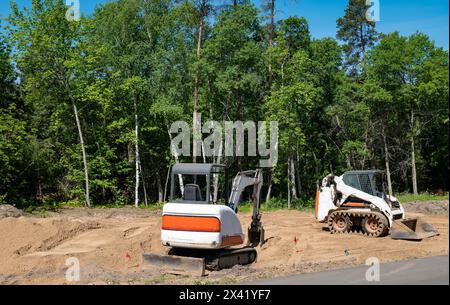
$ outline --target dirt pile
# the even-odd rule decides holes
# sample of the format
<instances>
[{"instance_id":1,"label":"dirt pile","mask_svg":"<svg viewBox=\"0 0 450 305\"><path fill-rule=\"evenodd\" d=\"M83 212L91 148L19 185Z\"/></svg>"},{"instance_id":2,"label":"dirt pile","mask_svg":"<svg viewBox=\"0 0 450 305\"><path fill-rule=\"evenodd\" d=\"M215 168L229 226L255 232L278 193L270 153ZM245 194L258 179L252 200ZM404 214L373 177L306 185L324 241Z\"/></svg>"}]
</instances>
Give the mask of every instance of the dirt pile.
<instances>
[{"instance_id":1,"label":"dirt pile","mask_svg":"<svg viewBox=\"0 0 450 305\"><path fill-rule=\"evenodd\" d=\"M101 208L79 208L63 207L58 209L54 212L48 212L48 216L59 217L64 216L70 218L75 218L79 219L86 218L116 219L132 219L143 218L158 214L157 212L147 210L143 209L127 208L107 208L109 209Z\"/></svg>"},{"instance_id":2,"label":"dirt pile","mask_svg":"<svg viewBox=\"0 0 450 305\"><path fill-rule=\"evenodd\" d=\"M363 264L368 257L376 256L383 262L437 255L448 255L448 217L443 215L421 215L424 219L439 229L440 235L420 242L396 241L387 237L377 239L354 235L332 235L323 229L323 225L315 223L313 214L295 211L281 211L264 213L262 219L266 232L267 241L264 246L258 249L258 262L248 267L239 266L229 270L209 273L207 277L199 278L165 275L156 270L142 269L142 254L148 252L164 254L166 250L160 243L161 218L158 213L138 210L125 210L103 211L79 209L63 210L60 215L56 214L49 218L41 219L26 217L0 219L0 284L67 284L65 276L67 258L77 258L81 265L81 284L108 284L127 283L154 284L233 283L286 275L327 270ZM251 214L240 214L243 229L249 226ZM412 213L410 217L417 216Z\"/></svg>"},{"instance_id":3,"label":"dirt pile","mask_svg":"<svg viewBox=\"0 0 450 305\"><path fill-rule=\"evenodd\" d=\"M18 209L13 206L9 205L0 205L0 219L11 217L17 218L22 216L25 214L20 210Z\"/></svg>"},{"instance_id":4,"label":"dirt pile","mask_svg":"<svg viewBox=\"0 0 450 305\"><path fill-rule=\"evenodd\" d=\"M407 212L418 213L437 215L447 214L448 216L449 210L449 201L429 201L425 202L414 202L407 204L404 205L405 208Z\"/></svg>"}]
</instances>

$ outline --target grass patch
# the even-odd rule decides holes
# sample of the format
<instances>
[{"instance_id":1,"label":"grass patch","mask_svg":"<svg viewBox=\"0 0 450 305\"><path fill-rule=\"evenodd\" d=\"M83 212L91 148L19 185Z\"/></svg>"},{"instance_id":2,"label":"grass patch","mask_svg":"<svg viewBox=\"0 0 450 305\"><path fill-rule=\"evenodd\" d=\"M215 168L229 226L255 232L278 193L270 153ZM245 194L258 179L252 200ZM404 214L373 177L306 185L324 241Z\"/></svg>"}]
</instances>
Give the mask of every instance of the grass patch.
<instances>
[{"instance_id":1,"label":"grass patch","mask_svg":"<svg viewBox=\"0 0 450 305\"><path fill-rule=\"evenodd\" d=\"M265 212L269 212L281 210L285 210L289 209L286 199L278 198L272 198L269 202L265 202L261 204L261 211ZM314 210L314 199L304 199L302 198L292 202L290 209L293 210L297 210L301 211L310 212ZM239 212L252 212L252 202L242 202L238 208Z\"/></svg>"},{"instance_id":2,"label":"grass patch","mask_svg":"<svg viewBox=\"0 0 450 305\"><path fill-rule=\"evenodd\" d=\"M25 212L37 216L45 217L46 212L51 211L57 212L61 208L84 208L85 206L83 201L75 200L62 202L52 201L48 200L37 204L29 205L23 208ZM271 212L281 210L288 210L287 199L274 197L268 202L263 202L261 205L261 211L266 212ZM297 210L306 212L310 212L314 210L314 199L302 198L292 202L290 209L293 210ZM93 203L90 208L101 209L110 209L135 208L133 204L115 203L101 204ZM161 211L165 203L151 203L147 206L140 204L139 209L151 211ZM239 203L238 212L248 213L252 211L252 201Z\"/></svg>"},{"instance_id":3,"label":"grass patch","mask_svg":"<svg viewBox=\"0 0 450 305\"><path fill-rule=\"evenodd\" d=\"M84 208L85 206L84 202L78 201L57 202L55 201L46 201L41 203L33 205L29 205L23 208L24 211L31 214L39 213L45 211L56 211L60 208ZM120 203L110 203L106 204L91 204L91 208L100 209L113 209L130 208L134 208L134 205L127 205ZM164 203L152 203L147 206L143 204L139 204L139 209L154 211L162 210Z\"/></svg>"},{"instance_id":4,"label":"grass patch","mask_svg":"<svg viewBox=\"0 0 450 305\"><path fill-rule=\"evenodd\" d=\"M449 200L449 195L448 193L444 195L438 195L427 193L422 193L416 196L413 194L407 193L397 194L396 197L400 203L409 203L417 201L436 201Z\"/></svg>"}]
</instances>

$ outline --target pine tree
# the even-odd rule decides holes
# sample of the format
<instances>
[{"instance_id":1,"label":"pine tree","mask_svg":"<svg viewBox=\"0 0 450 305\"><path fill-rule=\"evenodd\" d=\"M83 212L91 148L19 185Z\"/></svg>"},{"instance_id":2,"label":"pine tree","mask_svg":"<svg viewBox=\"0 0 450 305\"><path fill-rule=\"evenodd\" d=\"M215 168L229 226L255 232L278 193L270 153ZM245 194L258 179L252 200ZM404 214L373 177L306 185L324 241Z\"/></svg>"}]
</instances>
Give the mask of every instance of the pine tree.
<instances>
[{"instance_id":1,"label":"pine tree","mask_svg":"<svg viewBox=\"0 0 450 305\"><path fill-rule=\"evenodd\" d=\"M338 26L337 38L345 43L343 48L345 57L345 67L350 76L356 76L360 74L362 66L364 65L366 53L372 48L378 39L379 34L377 32L375 28L375 22L369 21L366 18L366 13L369 7L366 4L366 0L349 0L347 7L345 11L345 15L337 20L337 28Z\"/></svg>"}]
</instances>

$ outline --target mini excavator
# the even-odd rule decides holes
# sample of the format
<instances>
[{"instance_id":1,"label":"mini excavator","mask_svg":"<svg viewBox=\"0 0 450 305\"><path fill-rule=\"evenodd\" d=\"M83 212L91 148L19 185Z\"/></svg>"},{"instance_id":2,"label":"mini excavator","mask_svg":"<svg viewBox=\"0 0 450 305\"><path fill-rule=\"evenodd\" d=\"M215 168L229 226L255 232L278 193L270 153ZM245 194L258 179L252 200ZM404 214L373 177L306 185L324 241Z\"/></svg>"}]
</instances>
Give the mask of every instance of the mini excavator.
<instances>
[{"instance_id":1,"label":"mini excavator","mask_svg":"<svg viewBox=\"0 0 450 305\"><path fill-rule=\"evenodd\" d=\"M227 168L223 165L215 164L184 164L180 163L174 165L171 171L170 198L168 203L164 205L162 215L161 242L168 250L166 255L147 253L143 255L144 263L163 269L167 273L204 275L206 270L215 271L230 268L236 265L246 265L254 263L258 257L256 248L264 243L264 229L261 222L260 203L260 195L263 182L263 170L259 169L240 172L234 177L230 193L229 188ZM252 195L253 207L251 223L247 232L247 240L244 246L245 237L237 214L242 195L249 187L253 187Z\"/></svg>"}]
</instances>

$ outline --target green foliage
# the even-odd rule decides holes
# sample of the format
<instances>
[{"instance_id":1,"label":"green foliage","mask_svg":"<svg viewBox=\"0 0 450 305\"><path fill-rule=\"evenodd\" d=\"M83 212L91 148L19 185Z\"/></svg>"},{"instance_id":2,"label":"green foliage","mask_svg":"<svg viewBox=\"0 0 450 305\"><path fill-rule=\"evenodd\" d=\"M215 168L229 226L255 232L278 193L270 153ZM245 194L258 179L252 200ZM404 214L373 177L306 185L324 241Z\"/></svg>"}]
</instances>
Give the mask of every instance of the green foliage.
<instances>
[{"instance_id":1,"label":"green foliage","mask_svg":"<svg viewBox=\"0 0 450 305\"><path fill-rule=\"evenodd\" d=\"M77 107L86 152L92 202L99 207L122 207L135 200L136 144L140 147L141 181L138 192L141 204L145 195L150 203L161 201L168 170L175 160L170 151L169 126L176 120L192 121L193 93L197 78L199 86L199 109L204 119L240 121L279 121L279 161L272 174L272 198L262 206L265 210L284 208L307 209L312 207L317 183L331 170L337 174L352 169L385 169L388 160L395 191L410 192L412 176L412 145L414 145L419 189L425 191L448 190L448 52L435 46L428 36L420 33L405 37L396 32L384 35L380 41L374 24L365 19L365 0L350 0L343 17L338 20L337 38L344 43L342 48L334 38L313 39L309 31L308 21L302 17L290 17L280 20L275 28L273 45L270 49L259 10L247 0L215 11L207 2L203 12L196 1L154 0L113 0L97 7L92 16L85 16L78 23L65 20L66 6L63 0L36 0L27 8L21 9L12 1L12 13L0 36L0 203L56 207L60 204L77 206L83 204L86 192L82 150L73 106ZM256 167L259 160L251 157L222 158L233 172ZM209 16L204 19L200 55L197 59L199 17L207 12ZM149 209L159 209L162 204L149 204ZM191 158L183 157L179 160L186 163ZM269 62L273 72L269 77Z\"/></svg>"},{"instance_id":2,"label":"green foliage","mask_svg":"<svg viewBox=\"0 0 450 305\"><path fill-rule=\"evenodd\" d=\"M266 212L276 211L279 210L288 209L288 203L286 199L281 197L275 197L266 202L261 205L261 211ZM314 209L314 205L315 201L313 198L299 198L291 203L291 209L303 211L310 211ZM252 210L252 202L244 202L239 205L239 212L246 213L250 213Z\"/></svg>"}]
</instances>

